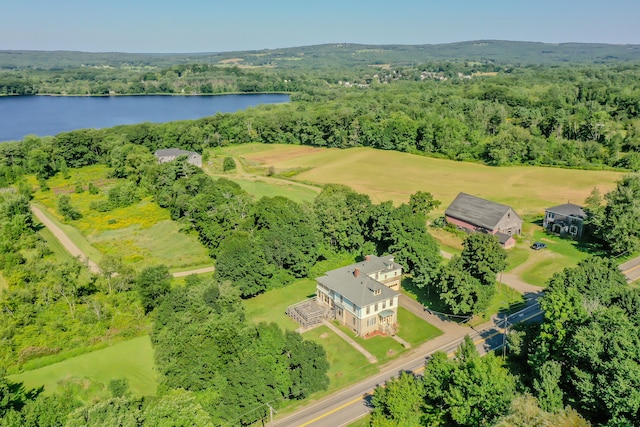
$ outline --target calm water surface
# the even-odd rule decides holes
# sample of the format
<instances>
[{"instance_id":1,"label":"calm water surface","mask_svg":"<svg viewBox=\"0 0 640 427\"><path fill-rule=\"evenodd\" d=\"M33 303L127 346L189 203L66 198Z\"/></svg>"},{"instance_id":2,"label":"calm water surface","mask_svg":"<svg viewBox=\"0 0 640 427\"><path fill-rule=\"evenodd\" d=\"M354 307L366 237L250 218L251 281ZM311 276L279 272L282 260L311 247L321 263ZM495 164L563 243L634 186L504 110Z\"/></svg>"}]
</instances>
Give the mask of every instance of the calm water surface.
<instances>
[{"instance_id":1,"label":"calm water surface","mask_svg":"<svg viewBox=\"0 0 640 427\"><path fill-rule=\"evenodd\" d=\"M41 136L53 135L63 132L84 128L101 128L145 122L164 122L193 119L214 115L219 112L234 112L258 105L288 102L291 98L284 94L253 94L247 95L195 96L125 96L103 97L63 97L41 96L17 97L0 97L0 141L20 140L29 133Z\"/></svg>"}]
</instances>

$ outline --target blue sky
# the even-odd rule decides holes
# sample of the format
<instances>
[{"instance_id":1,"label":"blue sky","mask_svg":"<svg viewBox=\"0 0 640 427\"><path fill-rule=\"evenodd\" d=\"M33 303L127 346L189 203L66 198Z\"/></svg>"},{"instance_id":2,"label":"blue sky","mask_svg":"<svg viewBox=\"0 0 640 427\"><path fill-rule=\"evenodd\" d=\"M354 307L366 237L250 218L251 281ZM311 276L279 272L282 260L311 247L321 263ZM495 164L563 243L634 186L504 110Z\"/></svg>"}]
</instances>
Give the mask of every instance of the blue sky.
<instances>
[{"instance_id":1,"label":"blue sky","mask_svg":"<svg viewBox=\"0 0 640 427\"><path fill-rule=\"evenodd\" d=\"M397 44L433 44L486 39L550 42L590 42L624 44L640 44L640 0L538 0L432 1L384 0L322 0L261 0L179 0L6 0L2 6L0 14L0 49L65 50L137 52L214 52L287 47L329 43Z\"/></svg>"}]
</instances>

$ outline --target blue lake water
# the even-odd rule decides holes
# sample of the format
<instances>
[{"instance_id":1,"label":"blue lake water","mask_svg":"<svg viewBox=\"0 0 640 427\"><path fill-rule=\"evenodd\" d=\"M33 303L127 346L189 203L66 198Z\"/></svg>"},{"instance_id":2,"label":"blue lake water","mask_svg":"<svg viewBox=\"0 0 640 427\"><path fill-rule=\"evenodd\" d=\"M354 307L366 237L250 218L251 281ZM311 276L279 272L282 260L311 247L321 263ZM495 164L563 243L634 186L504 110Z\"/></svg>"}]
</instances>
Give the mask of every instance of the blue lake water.
<instances>
[{"instance_id":1,"label":"blue lake water","mask_svg":"<svg viewBox=\"0 0 640 427\"><path fill-rule=\"evenodd\" d=\"M40 136L55 135L59 133L84 128L101 128L145 122L164 122L195 119L213 115L217 113L234 112L261 104L269 104L289 102L289 94L249 94L243 95L192 96L124 96L102 97L60 97L50 96L0 97L0 141L20 140L31 133Z\"/></svg>"}]
</instances>

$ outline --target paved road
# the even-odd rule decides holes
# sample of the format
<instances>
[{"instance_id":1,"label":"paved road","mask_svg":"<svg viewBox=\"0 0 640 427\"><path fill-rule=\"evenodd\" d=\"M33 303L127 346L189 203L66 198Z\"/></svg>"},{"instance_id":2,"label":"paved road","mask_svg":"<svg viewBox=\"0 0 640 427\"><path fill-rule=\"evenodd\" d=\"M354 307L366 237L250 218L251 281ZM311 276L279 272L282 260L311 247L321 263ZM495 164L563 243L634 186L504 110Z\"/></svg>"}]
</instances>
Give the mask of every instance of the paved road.
<instances>
[{"instance_id":1,"label":"paved road","mask_svg":"<svg viewBox=\"0 0 640 427\"><path fill-rule=\"evenodd\" d=\"M389 365L383 372L345 390L338 392L281 419L276 419L272 425L279 427L287 427L291 426L304 427L344 426L370 412L369 398L376 386L398 375L402 372L411 372L420 373L423 369L427 357L437 351L443 351L451 355L461 343L465 335L469 335L473 339L481 354L502 347L504 343L504 327L524 321L539 320L542 316L536 301L532 301L531 305L519 312L511 315L507 318L496 318L473 330L465 329L463 334L454 337L452 334L443 335L426 343L410 355Z\"/></svg>"},{"instance_id":2,"label":"paved road","mask_svg":"<svg viewBox=\"0 0 640 427\"><path fill-rule=\"evenodd\" d=\"M60 242L67 251L74 257L86 262L88 267L93 274L100 274L101 270L97 264L93 261L76 245L69 238L60 227L59 227L44 214L41 209L31 204L31 209L34 214L52 233ZM193 274L201 274L215 271L215 267L212 266L203 268L186 271L173 273L173 277L181 277Z\"/></svg>"},{"instance_id":3,"label":"paved road","mask_svg":"<svg viewBox=\"0 0 640 427\"><path fill-rule=\"evenodd\" d=\"M627 282L633 282L640 279L640 256L633 259L624 263L619 266L620 269L627 278Z\"/></svg>"}]
</instances>

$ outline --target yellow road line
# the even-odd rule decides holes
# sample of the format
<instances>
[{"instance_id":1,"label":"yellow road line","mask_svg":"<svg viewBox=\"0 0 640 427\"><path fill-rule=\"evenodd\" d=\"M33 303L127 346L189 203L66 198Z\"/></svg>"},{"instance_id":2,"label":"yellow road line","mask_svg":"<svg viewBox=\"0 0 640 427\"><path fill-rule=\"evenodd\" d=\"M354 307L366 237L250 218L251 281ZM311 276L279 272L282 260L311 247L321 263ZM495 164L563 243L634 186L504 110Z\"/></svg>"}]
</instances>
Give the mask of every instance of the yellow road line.
<instances>
[{"instance_id":1,"label":"yellow road line","mask_svg":"<svg viewBox=\"0 0 640 427\"><path fill-rule=\"evenodd\" d=\"M625 275L632 271L633 271L640 268L640 264L637 265L625 271L623 271L623 275L624 273Z\"/></svg>"},{"instance_id":2,"label":"yellow road line","mask_svg":"<svg viewBox=\"0 0 640 427\"><path fill-rule=\"evenodd\" d=\"M300 425L300 427L304 427L309 425L326 417L336 412L357 402L362 400L363 399L360 395L360 397L356 398L351 401L344 404L339 407L335 408L332 410L311 420L306 423Z\"/></svg>"},{"instance_id":3,"label":"yellow road line","mask_svg":"<svg viewBox=\"0 0 640 427\"><path fill-rule=\"evenodd\" d=\"M300 425L300 427L304 427L316 422L334 413L362 400L364 397L360 396L344 404L309 421L305 423ZM489 339L499 335L503 334L504 328L499 328L498 331L484 338L479 339L474 341L474 345L478 346L477 345L488 340ZM541 313L536 313L520 320L522 322L530 319L539 315ZM424 364L423 366L413 371L414 374L417 374L425 369ZM449 358L454 356L455 352L453 352L446 354Z\"/></svg>"}]
</instances>

